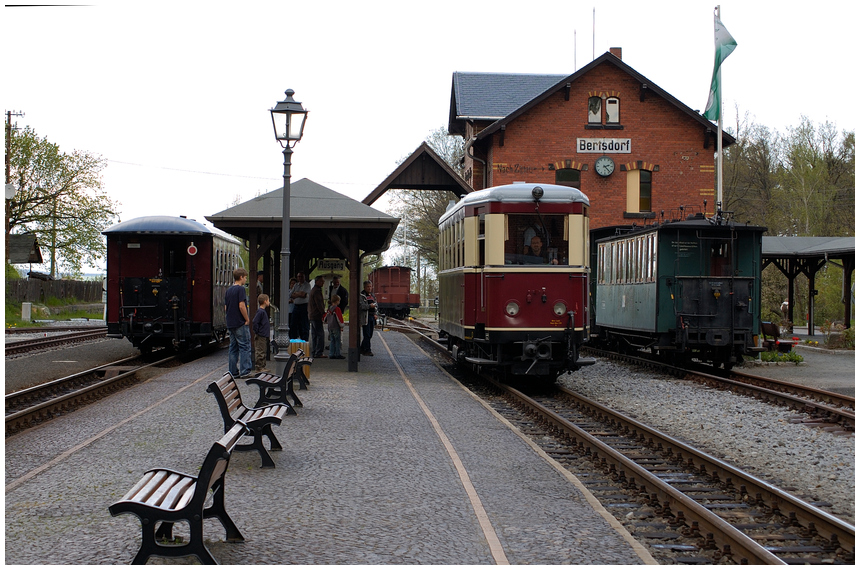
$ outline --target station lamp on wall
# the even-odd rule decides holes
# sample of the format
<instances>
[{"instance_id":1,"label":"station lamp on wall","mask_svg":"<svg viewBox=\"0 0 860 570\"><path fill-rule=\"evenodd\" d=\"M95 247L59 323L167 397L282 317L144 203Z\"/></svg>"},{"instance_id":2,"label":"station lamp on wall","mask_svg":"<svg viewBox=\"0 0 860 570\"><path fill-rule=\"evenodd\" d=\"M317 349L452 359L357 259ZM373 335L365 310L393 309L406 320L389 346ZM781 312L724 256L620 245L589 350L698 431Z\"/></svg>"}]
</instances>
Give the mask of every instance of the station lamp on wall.
<instances>
[{"instance_id":1,"label":"station lamp on wall","mask_svg":"<svg viewBox=\"0 0 860 570\"><path fill-rule=\"evenodd\" d=\"M294 90L289 89L285 92L286 98L270 110L275 136L283 148L284 165L283 182L281 264L279 305L282 309L275 337L278 349L275 359L277 363L277 372L283 375L288 360L290 335L286 308L289 300L290 238L290 173L292 148L301 140L308 112L301 104L293 99Z\"/></svg>"}]
</instances>

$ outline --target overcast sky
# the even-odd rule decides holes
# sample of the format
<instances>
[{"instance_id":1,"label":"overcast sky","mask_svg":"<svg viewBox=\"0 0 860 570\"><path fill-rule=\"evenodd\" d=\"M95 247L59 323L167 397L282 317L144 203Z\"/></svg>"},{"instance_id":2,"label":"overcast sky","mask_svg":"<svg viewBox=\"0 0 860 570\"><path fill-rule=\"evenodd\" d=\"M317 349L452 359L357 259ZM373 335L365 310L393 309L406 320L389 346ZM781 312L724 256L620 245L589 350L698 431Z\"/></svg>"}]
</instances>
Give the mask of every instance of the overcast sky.
<instances>
[{"instance_id":1,"label":"overcast sky","mask_svg":"<svg viewBox=\"0 0 860 570\"><path fill-rule=\"evenodd\" d=\"M360 201L436 128L447 126L453 71L571 74L612 47L623 47L623 61L693 109L705 110L714 56L713 1L479 1L461 0L405 1L206 2L100 1L88 6L3 8L3 110L24 111L17 125L28 125L66 151L81 150L100 155L108 161L102 177L107 193L119 202L122 220L145 215L185 215L198 220L282 185L282 149L274 139L269 111L289 87L310 112L303 139L293 153L292 181L305 177ZM798 124L803 114L816 123L831 121L840 130L856 130L857 3L831 0L812 2L723 0L720 19L739 45L723 66L724 126L735 124L735 108L779 132Z\"/></svg>"}]
</instances>

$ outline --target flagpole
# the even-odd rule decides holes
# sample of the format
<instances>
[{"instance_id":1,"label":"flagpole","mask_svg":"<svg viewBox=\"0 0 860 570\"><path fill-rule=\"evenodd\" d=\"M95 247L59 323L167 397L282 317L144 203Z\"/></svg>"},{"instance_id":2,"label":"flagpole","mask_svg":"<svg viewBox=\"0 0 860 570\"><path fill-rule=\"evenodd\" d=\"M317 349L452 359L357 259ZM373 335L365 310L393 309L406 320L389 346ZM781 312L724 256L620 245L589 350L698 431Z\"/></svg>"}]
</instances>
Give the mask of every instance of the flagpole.
<instances>
[{"instance_id":1,"label":"flagpole","mask_svg":"<svg viewBox=\"0 0 860 570\"><path fill-rule=\"evenodd\" d=\"M717 71L718 75L717 87L718 115L717 148L717 184L716 205L715 214L718 215L722 205L723 185L723 174L722 169L723 165L722 144L723 120L722 116L721 77L721 68ZM715 29L716 27L716 22L720 20L720 6L718 4L715 10Z\"/></svg>"}]
</instances>

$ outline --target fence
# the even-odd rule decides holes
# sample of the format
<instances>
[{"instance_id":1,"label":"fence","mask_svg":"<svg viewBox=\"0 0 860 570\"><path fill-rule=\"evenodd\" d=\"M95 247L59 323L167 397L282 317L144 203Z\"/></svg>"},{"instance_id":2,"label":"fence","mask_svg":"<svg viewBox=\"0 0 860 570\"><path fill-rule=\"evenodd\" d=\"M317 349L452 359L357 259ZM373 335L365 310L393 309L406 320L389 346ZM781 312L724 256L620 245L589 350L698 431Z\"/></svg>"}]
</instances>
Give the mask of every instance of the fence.
<instances>
[{"instance_id":1,"label":"fence","mask_svg":"<svg viewBox=\"0 0 860 570\"><path fill-rule=\"evenodd\" d=\"M66 280L44 281L33 279L26 280L22 279L6 280L6 289L5 296L8 301L43 303L49 298L66 299L76 299L81 302L92 303L100 303L103 299L103 286L101 280L93 281L76 281Z\"/></svg>"}]
</instances>

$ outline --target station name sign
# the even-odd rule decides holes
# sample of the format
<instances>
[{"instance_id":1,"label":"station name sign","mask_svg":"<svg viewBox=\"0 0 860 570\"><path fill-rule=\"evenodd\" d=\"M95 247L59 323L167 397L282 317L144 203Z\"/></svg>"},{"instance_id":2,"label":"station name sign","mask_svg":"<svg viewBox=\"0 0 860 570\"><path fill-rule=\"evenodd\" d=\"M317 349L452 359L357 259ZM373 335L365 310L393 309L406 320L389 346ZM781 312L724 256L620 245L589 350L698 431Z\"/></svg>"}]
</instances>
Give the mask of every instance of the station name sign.
<instances>
[{"instance_id":1,"label":"station name sign","mask_svg":"<svg viewBox=\"0 0 860 570\"><path fill-rule=\"evenodd\" d=\"M577 152L584 153L631 153L631 139L611 138L577 138Z\"/></svg>"},{"instance_id":2,"label":"station name sign","mask_svg":"<svg viewBox=\"0 0 860 570\"><path fill-rule=\"evenodd\" d=\"M345 271L345 260L339 259L323 259L318 262L317 269L324 271Z\"/></svg>"}]
</instances>

